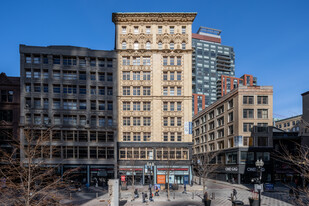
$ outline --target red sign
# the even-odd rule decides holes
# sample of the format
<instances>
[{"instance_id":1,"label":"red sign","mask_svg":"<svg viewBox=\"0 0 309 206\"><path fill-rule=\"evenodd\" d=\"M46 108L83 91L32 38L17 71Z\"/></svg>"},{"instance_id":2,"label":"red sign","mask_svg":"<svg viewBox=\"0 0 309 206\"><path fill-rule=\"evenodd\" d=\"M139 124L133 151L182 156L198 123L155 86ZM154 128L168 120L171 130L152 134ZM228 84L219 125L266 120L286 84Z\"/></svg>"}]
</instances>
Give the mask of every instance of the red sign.
<instances>
[{"instance_id":1,"label":"red sign","mask_svg":"<svg viewBox=\"0 0 309 206\"><path fill-rule=\"evenodd\" d=\"M176 171L188 171L188 168L159 168L156 170L163 170Z\"/></svg>"},{"instance_id":2,"label":"red sign","mask_svg":"<svg viewBox=\"0 0 309 206\"><path fill-rule=\"evenodd\" d=\"M127 181L124 179L126 179L124 175L121 176L121 181L123 182Z\"/></svg>"},{"instance_id":3,"label":"red sign","mask_svg":"<svg viewBox=\"0 0 309 206\"><path fill-rule=\"evenodd\" d=\"M166 179L165 175L157 175L157 184L164 184L167 182L165 181Z\"/></svg>"}]
</instances>

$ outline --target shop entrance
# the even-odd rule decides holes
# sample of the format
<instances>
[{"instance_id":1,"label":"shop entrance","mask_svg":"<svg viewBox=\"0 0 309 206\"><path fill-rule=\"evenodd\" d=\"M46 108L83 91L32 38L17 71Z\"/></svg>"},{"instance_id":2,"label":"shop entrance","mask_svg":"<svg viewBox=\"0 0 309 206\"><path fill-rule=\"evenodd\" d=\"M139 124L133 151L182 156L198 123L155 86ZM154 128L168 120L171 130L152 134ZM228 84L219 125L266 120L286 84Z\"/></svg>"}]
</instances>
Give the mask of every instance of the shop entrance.
<instances>
[{"instance_id":1,"label":"shop entrance","mask_svg":"<svg viewBox=\"0 0 309 206\"><path fill-rule=\"evenodd\" d=\"M184 184L184 178L183 177L185 176L181 175L175 175L175 183L178 184Z\"/></svg>"}]
</instances>

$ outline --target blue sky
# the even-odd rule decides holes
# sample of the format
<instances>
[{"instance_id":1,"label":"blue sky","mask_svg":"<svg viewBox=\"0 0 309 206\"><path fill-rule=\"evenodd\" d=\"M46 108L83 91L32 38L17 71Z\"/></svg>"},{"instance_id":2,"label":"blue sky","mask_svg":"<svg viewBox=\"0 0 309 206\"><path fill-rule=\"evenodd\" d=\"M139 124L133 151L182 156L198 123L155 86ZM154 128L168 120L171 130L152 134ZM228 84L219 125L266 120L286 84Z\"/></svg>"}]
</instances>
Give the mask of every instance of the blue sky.
<instances>
[{"instance_id":1,"label":"blue sky","mask_svg":"<svg viewBox=\"0 0 309 206\"><path fill-rule=\"evenodd\" d=\"M175 0L158 0L154 1L140 0L113 1L101 0L61 0L45 1L41 0L33 1L0 1L0 57L1 61L0 70L10 76L19 76L19 44L42 46L53 45L70 45L87 47L93 49L112 50L114 46L114 26L111 20L112 12L197 12L198 14L193 24L193 31L196 32L200 26L212 27L222 30L222 43L234 47L236 55L236 76L238 77L245 73L258 77L258 85L272 85L274 89L274 117L281 118L302 114L302 104L301 93L308 91L309 63L309 0L290 1L286 0L193 0L189 1Z\"/></svg>"}]
</instances>

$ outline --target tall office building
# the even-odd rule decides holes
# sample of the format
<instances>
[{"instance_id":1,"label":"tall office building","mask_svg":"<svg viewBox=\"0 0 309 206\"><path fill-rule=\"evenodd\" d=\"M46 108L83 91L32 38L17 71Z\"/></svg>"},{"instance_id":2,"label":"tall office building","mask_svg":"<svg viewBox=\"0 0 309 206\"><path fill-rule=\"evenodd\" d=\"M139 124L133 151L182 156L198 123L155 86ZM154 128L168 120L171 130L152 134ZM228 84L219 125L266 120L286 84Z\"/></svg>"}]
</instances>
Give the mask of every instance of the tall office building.
<instances>
[{"instance_id":1,"label":"tall office building","mask_svg":"<svg viewBox=\"0 0 309 206\"><path fill-rule=\"evenodd\" d=\"M221 44L221 32L220 30L204 27L200 27L197 33L192 33L192 46L194 50L192 57L192 82L193 102L193 106L192 111L200 111L211 104L217 100L217 81L221 79L221 75L232 76L232 78L235 74L235 56L234 52L233 47L227 46Z\"/></svg>"},{"instance_id":2,"label":"tall office building","mask_svg":"<svg viewBox=\"0 0 309 206\"><path fill-rule=\"evenodd\" d=\"M1 73L0 76L0 134L0 149L9 153L13 151L12 143L15 144L14 140L18 141L19 137L19 125L20 103L20 77L8 77L5 73Z\"/></svg>"},{"instance_id":3,"label":"tall office building","mask_svg":"<svg viewBox=\"0 0 309 206\"><path fill-rule=\"evenodd\" d=\"M107 179L115 177L117 160L116 155L116 139L114 138L116 134L116 105L115 96L116 90L114 85L115 79L114 71L116 67L116 53L112 51L106 51L92 50L87 48L68 46L55 46L41 47L20 45L21 103L20 113L21 119L21 145L27 144L25 141L24 130L31 129L33 135L37 136L43 134L47 129L51 128L50 141L46 148L51 152L47 156L39 153L39 157L48 159L51 165L61 165L58 171L64 171L68 169L79 167L78 173L73 175L82 183L94 184L93 180L97 178L99 185L105 184ZM21 152L21 158L26 157Z\"/></svg>"},{"instance_id":4,"label":"tall office building","mask_svg":"<svg viewBox=\"0 0 309 206\"><path fill-rule=\"evenodd\" d=\"M190 168L192 137L190 130L190 126L192 119L192 83L191 79L192 71L192 44L191 40L192 34L191 25L197 13L113 13L113 19L116 29L116 40L115 45L118 58L117 82L118 88L117 96L118 108L118 138L119 160L119 171L122 180L129 182L133 174L136 184L142 183L146 184L153 183L163 184L169 179L171 183L188 183L191 175ZM170 170L170 177L167 177L167 170Z\"/></svg>"}]
</instances>

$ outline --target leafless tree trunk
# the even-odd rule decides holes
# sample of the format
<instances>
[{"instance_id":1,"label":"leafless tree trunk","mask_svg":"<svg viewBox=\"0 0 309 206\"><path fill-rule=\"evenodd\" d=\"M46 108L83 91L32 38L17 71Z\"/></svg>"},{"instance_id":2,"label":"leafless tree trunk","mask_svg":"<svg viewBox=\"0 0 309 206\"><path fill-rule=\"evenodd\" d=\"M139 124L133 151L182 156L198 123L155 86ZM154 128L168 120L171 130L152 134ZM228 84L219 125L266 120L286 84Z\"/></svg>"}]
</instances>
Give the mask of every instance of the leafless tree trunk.
<instances>
[{"instance_id":1,"label":"leafless tree trunk","mask_svg":"<svg viewBox=\"0 0 309 206\"><path fill-rule=\"evenodd\" d=\"M198 177L202 179L203 194L205 193L206 189L206 182L209 177L209 175L215 171L215 170L221 166L222 165L216 162L216 157L218 156L219 152L208 152L206 153L200 154L194 157L194 164L193 169L195 173Z\"/></svg>"}]
</instances>

